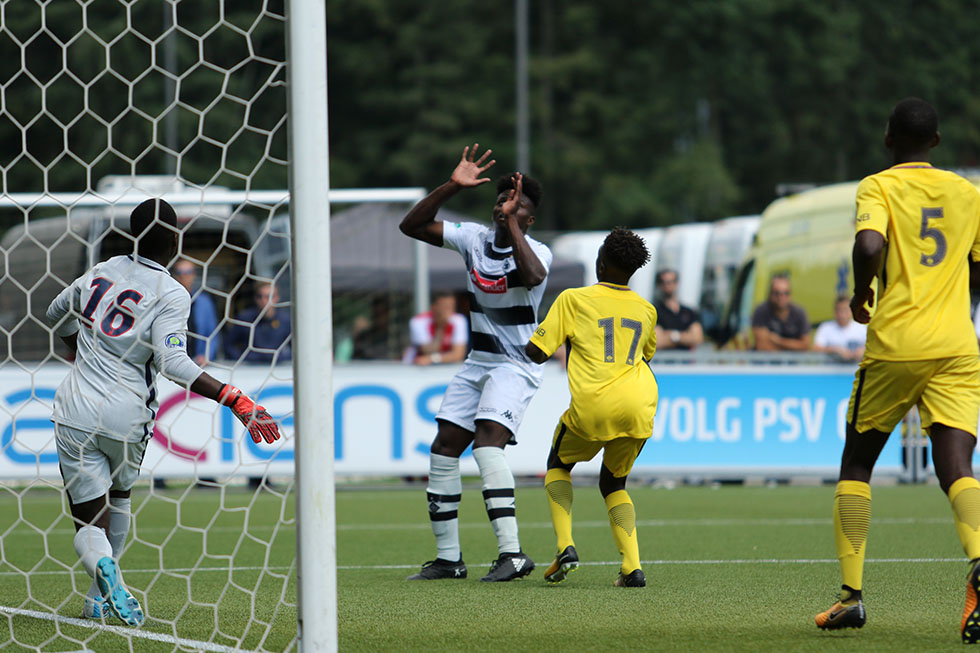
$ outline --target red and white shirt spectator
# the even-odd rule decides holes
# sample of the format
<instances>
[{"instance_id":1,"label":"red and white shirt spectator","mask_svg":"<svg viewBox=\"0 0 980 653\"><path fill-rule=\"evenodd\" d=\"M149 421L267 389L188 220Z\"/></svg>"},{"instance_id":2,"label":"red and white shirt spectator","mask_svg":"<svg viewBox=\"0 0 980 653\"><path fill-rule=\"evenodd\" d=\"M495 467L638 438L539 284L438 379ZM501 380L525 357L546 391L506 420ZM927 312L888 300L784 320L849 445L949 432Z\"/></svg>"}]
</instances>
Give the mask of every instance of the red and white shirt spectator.
<instances>
[{"instance_id":1,"label":"red and white shirt spectator","mask_svg":"<svg viewBox=\"0 0 980 653\"><path fill-rule=\"evenodd\" d=\"M455 297L450 293L440 293L434 297L431 310L412 317L409 323L411 345L404 355L403 362L423 365L443 363L460 362L465 358L469 337L469 332L467 318L456 311Z\"/></svg>"}]
</instances>

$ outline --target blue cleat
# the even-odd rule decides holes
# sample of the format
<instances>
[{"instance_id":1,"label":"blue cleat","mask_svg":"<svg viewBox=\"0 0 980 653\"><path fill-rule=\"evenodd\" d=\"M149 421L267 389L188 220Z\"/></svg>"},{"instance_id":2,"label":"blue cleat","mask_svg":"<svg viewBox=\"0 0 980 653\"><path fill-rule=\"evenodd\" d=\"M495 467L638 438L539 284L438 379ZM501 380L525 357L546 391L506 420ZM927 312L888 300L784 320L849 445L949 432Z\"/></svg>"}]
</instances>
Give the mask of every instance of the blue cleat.
<instances>
[{"instance_id":1,"label":"blue cleat","mask_svg":"<svg viewBox=\"0 0 980 653\"><path fill-rule=\"evenodd\" d=\"M132 626L142 626L145 620L144 614L138 601L122 584L118 568L114 560L107 556L100 559L96 566L96 580L109 611L126 624Z\"/></svg>"},{"instance_id":2,"label":"blue cleat","mask_svg":"<svg viewBox=\"0 0 980 653\"><path fill-rule=\"evenodd\" d=\"M109 607L104 598L100 596L96 597L86 596L83 605L82 618L98 620L109 617L111 613Z\"/></svg>"}]
</instances>

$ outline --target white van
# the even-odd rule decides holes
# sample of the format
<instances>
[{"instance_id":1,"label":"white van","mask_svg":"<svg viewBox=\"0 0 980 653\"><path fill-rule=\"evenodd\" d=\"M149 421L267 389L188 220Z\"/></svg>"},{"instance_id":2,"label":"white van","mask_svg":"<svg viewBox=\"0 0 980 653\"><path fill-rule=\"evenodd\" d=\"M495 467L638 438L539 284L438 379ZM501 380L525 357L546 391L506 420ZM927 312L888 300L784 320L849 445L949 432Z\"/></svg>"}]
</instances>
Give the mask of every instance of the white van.
<instances>
[{"instance_id":1,"label":"white van","mask_svg":"<svg viewBox=\"0 0 980 653\"><path fill-rule=\"evenodd\" d=\"M0 264L4 273L0 278L0 361L9 357L21 361L41 361L52 352L52 343L60 346L44 327L46 307L60 291L95 263L133 251L133 242L129 234L129 215L133 206L127 205L70 209L60 216L28 219L7 231L0 240ZM250 302L254 277L266 275L259 260L250 260L249 253L261 230L258 221L226 204L174 206L182 233L181 253L206 266L199 281L214 299L219 319L226 315L231 316ZM183 185L173 177L160 176L107 177L99 182L96 192L107 197L125 196L135 187L140 197L167 195L184 190Z\"/></svg>"},{"instance_id":2,"label":"white van","mask_svg":"<svg viewBox=\"0 0 980 653\"><path fill-rule=\"evenodd\" d=\"M720 324L724 311L733 289L735 279L744 256L753 242L760 222L760 215L728 217L714 223L708 243L701 286L700 309L703 327L706 333L712 334Z\"/></svg>"},{"instance_id":3,"label":"white van","mask_svg":"<svg viewBox=\"0 0 980 653\"><path fill-rule=\"evenodd\" d=\"M675 270L678 274L678 299L682 305L693 308L698 307L701 299L701 289L706 253L713 225L709 223L689 223L668 227L663 233L655 263L656 273L669 269Z\"/></svg>"}]
</instances>

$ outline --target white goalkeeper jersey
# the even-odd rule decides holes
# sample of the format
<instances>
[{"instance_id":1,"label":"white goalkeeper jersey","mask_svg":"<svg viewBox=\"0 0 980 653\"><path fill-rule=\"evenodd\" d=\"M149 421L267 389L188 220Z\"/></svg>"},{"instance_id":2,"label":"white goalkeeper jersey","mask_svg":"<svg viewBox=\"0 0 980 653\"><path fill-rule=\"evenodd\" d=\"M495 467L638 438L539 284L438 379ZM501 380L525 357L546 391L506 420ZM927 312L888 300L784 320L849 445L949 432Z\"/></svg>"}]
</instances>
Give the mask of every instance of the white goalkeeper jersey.
<instances>
[{"instance_id":1,"label":"white goalkeeper jersey","mask_svg":"<svg viewBox=\"0 0 980 653\"><path fill-rule=\"evenodd\" d=\"M472 348L466 360L476 363L489 364L509 363L516 366L537 385L542 377L542 366L535 364L526 356L524 348L536 328L538 309L546 288L547 280L532 288L527 288L514 260L513 248L499 249L493 245L494 230L475 223L457 223L443 222L443 246L461 253L467 267L470 310L470 343ZM545 244L525 236L529 245L547 272L552 262L552 253Z\"/></svg>"},{"instance_id":2,"label":"white goalkeeper jersey","mask_svg":"<svg viewBox=\"0 0 980 653\"><path fill-rule=\"evenodd\" d=\"M60 293L47 308L47 320L55 327L55 335L63 337L77 332L77 356L71 370L55 394L53 419L56 423L126 441L143 441L151 435L158 404L156 377L159 372L180 385L189 385L203 372L188 356L186 350L186 325L190 308L190 295L161 264L143 257L131 255L114 257L95 266Z\"/></svg>"}]
</instances>

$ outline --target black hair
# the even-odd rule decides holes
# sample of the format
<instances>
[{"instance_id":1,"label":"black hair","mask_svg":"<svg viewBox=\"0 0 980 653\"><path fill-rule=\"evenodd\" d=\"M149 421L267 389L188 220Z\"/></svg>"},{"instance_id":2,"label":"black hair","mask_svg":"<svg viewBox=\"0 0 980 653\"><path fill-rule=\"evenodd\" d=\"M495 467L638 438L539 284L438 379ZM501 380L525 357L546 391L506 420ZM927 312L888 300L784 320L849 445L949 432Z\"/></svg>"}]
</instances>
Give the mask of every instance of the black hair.
<instances>
[{"instance_id":1,"label":"black hair","mask_svg":"<svg viewBox=\"0 0 980 653\"><path fill-rule=\"evenodd\" d=\"M914 97L909 97L896 104L889 117L888 124L888 133L896 149L908 152L920 151L928 146L938 130L938 116L934 107L924 100Z\"/></svg>"},{"instance_id":2,"label":"black hair","mask_svg":"<svg viewBox=\"0 0 980 653\"><path fill-rule=\"evenodd\" d=\"M663 275L668 274L673 274L677 277L679 277L677 270L670 268L665 268L656 273L655 280L655 284L659 285L663 283Z\"/></svg>"},{"instance_id":3,"label":"black hair","mask_svg":"<svg viewBox=\"0 0 980 653\"><path fill-rule=\"evenodd\" d=\"M439 299L446 297L451 297L455 299L455 293L451 290L443 289L433 291L431 295L431 300L433 304Z\"/></svg>"},{"instance_id":4,"label":"black hair","mask_svg":"<svg viewBox=\"0 0 980 653\"><path fill-rule=\"evenodd\" d=\"M630 230L622 227L616 227L605 238L602 249L603 257L607 264L631 275L650 260L650 254L643 239Z\"/></svg>"},{"instance_id":5,"label":"black hair","mask_svg":"<svg viewBox=\"0 0 980 653\"><path fill-rule=\"evenodd\" d=\"M543 194L543 190L540 182L534 178L524 175L522 179L522 192L533 204L535 209L539 208ZM511 173L499 177L496 183L497 194L514 188L513 176L517 173Z\"/></svg>"},{"instance_id":6,"label":"black hair","mask_svg":"<svg viewBox=\"0 0 980 653\"><path fill-rule=\"evenodd\" d=\"M130 216L130 230L137 243L137 252L148 257L167 253L177 230L177 220L175 211L170 204L159 198L152 198L144 201L133 210Z\"/></svg>"}]
</instances>

